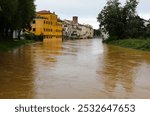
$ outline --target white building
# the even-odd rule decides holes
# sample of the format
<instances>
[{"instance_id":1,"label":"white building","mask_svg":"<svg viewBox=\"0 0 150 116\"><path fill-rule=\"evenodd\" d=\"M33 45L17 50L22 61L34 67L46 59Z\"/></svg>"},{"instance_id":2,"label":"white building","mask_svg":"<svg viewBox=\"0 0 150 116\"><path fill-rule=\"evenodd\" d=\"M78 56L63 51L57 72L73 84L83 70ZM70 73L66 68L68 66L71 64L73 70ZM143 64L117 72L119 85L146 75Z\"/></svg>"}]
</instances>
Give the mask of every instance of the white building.
<instances>
[{"instance_id":1,"label":"white building","mask_svg":"<svg viewBox=\"0 0 150 116\"><path fill-rule=\"evenodd\" d=\"M87 25L80 25L82 24L79 25L81 29L80 36L81 39L92 38L93 38L94 32L93 28L91 27L93 26Z\"/></svg>"},{"instance_id":2,"label":"white building","mask_svg":"<svg viewBox=\"0 0 150 116\"><path fill-rule=\"evenodd\" d=\"M150 20L148 20L142 19L144 23L144 26L146 26L150 24Z\"/></svg>"},{"instance_id":3,"label":"white building","mask_svg":"<svg viewBox=\"0 0 150 116\"><path fill-rule=\"evenodd\" d=\"M78 39L93 38L94 32L94 31L91 25L87 25L79 24L78 21L78 17L74 16L72 21L68 20L64 20L63 23L63 37L66 39L71 39L69 38L75 39L73 38L77 39L78 37Z\"/></svg>"},{"instance_id":4,"label":"white building","mask_svg":"<svg viewBox=\"0 0 150 116\"><path fill-rule=\"evenodd\" d=\"M66 38L70 37L72 32L72 28L71 21L67 20L64 20L63 23L62 27L63 25L63 37Z\"/></svg>"},{"instance_id":5,"label":"white building","mask_svg":"<svg viewBox=\"0 0 150 116\"><path fill-rule=\"evenodd\" d=\"M20 31L20 35L19 33L19 30L14 30L13 33L13 39L15 39L19 37L20 36L20 39L24 39L24 36L23 35L25 34L23 30Z\"/></svg>"}]
</instances>

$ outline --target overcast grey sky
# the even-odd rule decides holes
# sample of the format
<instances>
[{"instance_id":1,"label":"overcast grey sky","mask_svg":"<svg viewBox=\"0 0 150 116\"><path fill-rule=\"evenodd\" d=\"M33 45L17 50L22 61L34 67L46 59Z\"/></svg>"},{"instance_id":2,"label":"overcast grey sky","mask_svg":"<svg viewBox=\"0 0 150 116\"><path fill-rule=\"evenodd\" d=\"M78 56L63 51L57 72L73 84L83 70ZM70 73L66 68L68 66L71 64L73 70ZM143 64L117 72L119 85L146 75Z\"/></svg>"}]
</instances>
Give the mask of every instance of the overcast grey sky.
<instances>
[{"instance_id":1,"label":"overcast grey sky","mask_svg":"<svg viewBox=\"0 0 150 116\"><path fill-rule=\"evenodd\" d=\"M103 8L105 5L107 0L36 0L35 3L37 5L36 9L37 11L42 10L50 10L52 12L56 12L57 15L62 19L67 19L71 20L72 18L72 16L78 16L79 18L79 23L83 23L92 25L94 28L98 28L98 24L99 25L96 19L96 18L98 14ZM148 19L150 19L150 0L139 0L140 2L137 9L138 14L143 18ZM123 2L127 0L120 0L121 3L125 3Z\"/></svg>"}]
</instances>

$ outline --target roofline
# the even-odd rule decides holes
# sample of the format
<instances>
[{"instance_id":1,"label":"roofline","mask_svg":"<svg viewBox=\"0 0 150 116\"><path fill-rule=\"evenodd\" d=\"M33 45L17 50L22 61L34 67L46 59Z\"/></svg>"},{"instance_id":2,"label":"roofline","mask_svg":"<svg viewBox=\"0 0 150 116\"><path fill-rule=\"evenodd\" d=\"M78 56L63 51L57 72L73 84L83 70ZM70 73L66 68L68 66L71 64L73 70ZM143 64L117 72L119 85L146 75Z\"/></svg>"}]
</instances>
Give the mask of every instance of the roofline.
<instances>
[{"instance_id":1,"label":"roofline","mask_svg":"<svg viewBox=\"0 0 150 116\"><path fill-rule=\"evenodd\" d=\"M52 14L56 15L54 11L53 13L48 10L40 10L42 11L37 11L36 14Z\"/></svg>"}]
</instances>

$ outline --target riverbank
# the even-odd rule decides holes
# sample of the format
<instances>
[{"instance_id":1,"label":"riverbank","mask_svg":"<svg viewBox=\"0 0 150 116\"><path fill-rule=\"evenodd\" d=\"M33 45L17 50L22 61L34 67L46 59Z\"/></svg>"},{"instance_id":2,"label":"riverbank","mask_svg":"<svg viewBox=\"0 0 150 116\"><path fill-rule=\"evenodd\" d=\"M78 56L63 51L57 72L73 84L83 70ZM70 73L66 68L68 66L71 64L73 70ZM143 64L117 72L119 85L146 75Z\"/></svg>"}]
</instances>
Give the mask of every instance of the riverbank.
<instances>
[{"instance_id":1,"label":"riverbank","mask_svg":"<svg viewBox=\"0 0 150 116\"><path fill-rule=\"evenodd\" d=\"M122 47L136 49L147 51L150 51L150 39L123 39L121 40L105 40L104 43L110 44Z\"/></svg>"},{"instance_id":2,"label":"riverbank","mask_svg":"<svg viewBox=\"0 0 150 116\"><path fill-rule=\"evenodd\" d=\"M14 41L0 41L0 51L6 51L14 49L22 45L28 44L33 42L33 40L16 40Z\"/></svg>"}]
</instances>

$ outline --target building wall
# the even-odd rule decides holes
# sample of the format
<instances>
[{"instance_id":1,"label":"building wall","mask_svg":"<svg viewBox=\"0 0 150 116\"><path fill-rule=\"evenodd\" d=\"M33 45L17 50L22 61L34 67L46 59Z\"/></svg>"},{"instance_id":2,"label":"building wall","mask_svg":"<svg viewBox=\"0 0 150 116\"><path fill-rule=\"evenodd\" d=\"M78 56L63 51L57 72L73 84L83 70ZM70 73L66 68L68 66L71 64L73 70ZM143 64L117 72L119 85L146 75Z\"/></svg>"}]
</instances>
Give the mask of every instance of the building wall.
<instances>
[{"instance_id":1,"label":"building wall","mask_svg":"<svg viewBox=\"0 0 150 116\"><path fill-rule=\"evenodd\" d=\"M57 24L56 32L57 34L56 38L60 39L61 38L62 40L62 22L60 21L58 21Z\"/></svg>"},{"instance_id":2,"label":"building wall","mask_svg":"<svg viewBox=\"0 0 150 116\"><path fill-rule=\"evenodd\" d=\"M50 29L49 20L48 19L38 18L37 20L37 18L33 21L32 26L32 28L31 32L38 36L43 35L46 39L50 34Z\"/></svg>"},{"instance_id":3,"label":"building wall","mask_svg":"<svg viewBox=\"0 0 150 116\"><path fill-rule=\"evenodd\" d=\"M78 23L78 17L74 16L72 21L68 20L64 20L63 23L63 35L64 39L76 38L81 39L89 38L93 38L94 32L93 28L91 27L93 26L87 25L83 25Z\"/></svg>"},{"instance_id":4,"label":"building wall","mask_svg":"<svg viewBox=\"0 0 150 116\"><path fill-rule=\"evenodd\" d=\"M92 27L88 26L87 28L88 36L87 34L88 38L93 38L94 34L94 31Z\"/></svg>"},{"instance_id":5,"label":"building wall","mask_svg":"<svg viewBox=\"0 0 150 116\"><path fill-rule=\"evenodd\" d=\"M82 30L80 34L80 38L83 39L89 38L93 38L94 32L93 28L89 25L81 25Z\"/></svg>"},{"instance_id":6,"label":"building wall","mask_svg":"<svg viewBox=\"0 0 150 116\"><path fill-rule=\"evenodd\" d=\"M65 39L69 39L71 36L72 30L72 26L70 21L65 20L62 22L63 32L63 38Z\"/></svg>"},{"instance_id":7,"label":"building wall","mask_svg":"<svg viewBox=\"0 0 150 116\"><path fill-rule=\"evenodd\" d=\"M39 11L41 12L37 12L36 17L33 21L31 25L32 27L32 28L31 32L35 34L37 36L38 36L42 35L44 39L62 39L62 23L59 21L58 23L58 19L56 14L54 13L49 12L51 11Z\"/></svg>"}]
</instances>

